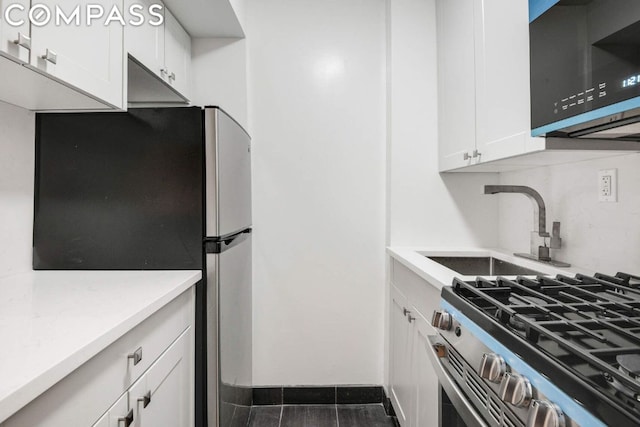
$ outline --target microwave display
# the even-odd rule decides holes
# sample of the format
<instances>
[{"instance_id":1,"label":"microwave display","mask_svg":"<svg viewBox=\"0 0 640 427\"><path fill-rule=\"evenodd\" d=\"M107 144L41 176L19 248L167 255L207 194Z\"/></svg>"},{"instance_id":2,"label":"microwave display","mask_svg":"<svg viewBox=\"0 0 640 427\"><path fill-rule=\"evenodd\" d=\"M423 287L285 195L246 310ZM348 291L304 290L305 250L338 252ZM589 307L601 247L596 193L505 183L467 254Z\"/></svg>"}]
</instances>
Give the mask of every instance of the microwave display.
<instances>
[{"instance_id":1,"label":"microwave display","mask_svg":"<svg viewBox=\"0 0 640 427\"><path fill-rule=\"evenodd\" d=\"M626 88L634 86L639 83L640 83L640 73L639 75L635 75L625 79L623 79L622 86L624 88Z\"/></svg>"},{"instance_id":2,"label":"microwave display","mask_svg":"<svg viewBox=\"0 0 640 427\"><path fill-rule=\"evenodd\" d=\"M640 106L640 0L561 0L556 2L545 0L530 0L530 2L547 4L546 8L530 15L531 106L532 132L534 136L546 134L592 119L603 117Z\"/></svg>"}]
</instances>

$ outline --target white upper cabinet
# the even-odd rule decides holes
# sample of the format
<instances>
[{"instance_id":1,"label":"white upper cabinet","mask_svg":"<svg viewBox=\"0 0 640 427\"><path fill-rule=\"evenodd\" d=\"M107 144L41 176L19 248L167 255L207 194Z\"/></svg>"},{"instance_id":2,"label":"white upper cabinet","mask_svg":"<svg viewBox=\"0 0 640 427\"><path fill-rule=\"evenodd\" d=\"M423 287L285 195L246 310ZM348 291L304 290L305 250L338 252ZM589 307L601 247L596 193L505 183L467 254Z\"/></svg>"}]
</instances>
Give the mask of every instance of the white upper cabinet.
<instances>
[{"instance_id":1,"label":"white upper cabinet","mask_svg":"<svg viewBox=\"0 0 640 427\"><path fill-rule=\"evenodd\" d=\"M157 18L145 13L147 20L143 26L130 26L125 28L125 47L126 51L136 64L129 64L129 70L128 99L129 103L141 103L158 102L183 103L188 102L189 97L191 64L191 38L169 10L163 5L161 12L163 17L162 25L150 25L157 22ZM142 4L147 12L152 4L163 4L156 1L152 3L147 0L126 0L128 9L132 4Z\"/></svg>"},{"instance_id":2,"label":"white upper cabinet","mask_svg":"<svg viewBox=\"0 0 640 427\"><path fill-rule=\"evenodd\" d=\"M19 9L12 9L16 12L10 12L9 17L13 23L10 24L4 20L4 14L5 8L12 7L22 6L25 11L29 9L30 4L30 0L17 0L10 3L4 2L0 0L0 9L3 15L0 19L0 55L3 55L13 60L28 64L31 45L30 26L28 19L24 18Z\"/></svg>"},{"instance_id":3,"label":"white upper cabinet","mask_svg":"<svg viewBox=\"0 0 640 427\"><path fill-rule=\"evenodd\" d=\"M149 12L149 9L152 4L151 0L126 0L125 5L127 10L134 5L140 5L145 9L140 12L145 18L144 24L138 26L130 25L125 28L125 48L129 54L150 71L160 77L164 68L165 58L165 33L164 22L160 25L150 25L158 21L157 17L152 17ZM152 11L161 15L165 20L165 8ZM153 4L163 4L159 2L153 2Z\"/></svg>"},{"instance_id":4,"label":"white upper cabinet","mask_svg":"<svg viewBox=\"0 0 640 427\"><path fill-rule=\"evenodd\" d=\"M439 144L440 170L447 170L471 164L471 151L475 150L476 126L476 114L474 32L474 0L439 0L437 4L438 40L438 102L439 124Z\"/></svg>"},{"instance_id":5,"label":"white upper cabinet","mask_svg":"<svg viewBox=\"0 0 640 427\"><path fill-rule=\"evenodd\" d=\"M106 16L115 5L122 12L122 0L97 0L90 3L104 7L104 15L90 24L84 8L80 7L80 24L62 22L58 25L54 16L48 24L43 26L31 25L31 52L30 65L35 69L76 88L117 108L123 107L123 59L122 55L123 27L118 21L105 25ZM69 16L76 7L83 4L73 0L38 0L32 5L43 4L50 12L60 8Z\"/></svg>"},{"instance_id":6,"label":"white upper cabinet","mask_svg":"<svg viewBox=\"0 0 640 427\"><path fill-rule=\"evenodd\" d=\"M122 51L123 27L119 21L105 27L106 14L115 6L122 10L122 0L99 0L91 3L104 7L104 14L90 26L86 24L86 11L84 4L68 0L39 0L31 2L27 0L1 1L2 16L0 24L0 100L31 110L81 110L86 109L105 110L123 107L123 64ZM56 21L56 10L62 10L67 17L71 14L78 7L78 22L73 19L68 23L61 20ZM29 22L29 8L40 8L39 13L32 14L41 25ZM8 19L4 17L9 7Z\"/></svg>"},{"instance_id":7,"label":"white upper cabinet","mask_svg":"<svg viewBox=\"0 0 640 427\"><path fill-rule=\"evenodd\" d=\"M527 140L530 136L528 18L528 4L526 0L437 0L438 18L439 120L440 170L445 171L525 153Z\"/></svg>"},{"instance_id":8,"label":"white upper cabinet","mask_svg":"<svg viewBox=\"0 0 640 427\"><path fill-rule=\"evenodd\" d=\"M436 0L437 4L439 167L440 171L481 172L499 172L566 163L629 153L635 146L614 148L609 145L589 145L583 140L531 137L530 112L530 70L528 0Z\"/></svg>"},{"instance_id":9,"label":"white upper cabinet","mask_svg":"<svg viewBox=\"0 0 640 427\"><path fill-rule=\"evenodd\" d=\"M526 141L530 136L530 92L528 4L527 0L485 0L476 3L474 12L476 25L475 43L476 61L475 67L476 79L476 143L479 161L489 161L524 153Z\"/></svg>"},{"instance_id":10,"label":"white upper cabinet","mask_svg":"<svg viewBox=\"0 0 640 427\"><path fill-rule=\"evenodd\" d=\"M167 13L165 17L165 66L167 73L166 77L171 85L176 90L187 98L189 98L191 63L191 40L188 34L171 13Z\"/></svg>"}]
</instances>

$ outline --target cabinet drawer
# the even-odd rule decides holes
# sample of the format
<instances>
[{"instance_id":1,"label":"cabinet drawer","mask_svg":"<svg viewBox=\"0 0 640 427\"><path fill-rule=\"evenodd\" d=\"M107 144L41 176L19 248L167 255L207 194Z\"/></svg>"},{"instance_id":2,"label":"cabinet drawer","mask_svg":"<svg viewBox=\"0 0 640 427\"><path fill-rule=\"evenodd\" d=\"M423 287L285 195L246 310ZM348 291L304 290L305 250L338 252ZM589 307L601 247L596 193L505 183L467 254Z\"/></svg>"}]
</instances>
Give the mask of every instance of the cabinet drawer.
<instances>
[{"instance_id":1,"label":"cabinet drawer","mask_svg":"<svg viewBox=\"0 0 640 427\"><path fill-rule=\"evenodd\" d=\"M189 304L190 300L187 294L183 295L163 309L164 317L148 324L141 324L146 327L138 331L139 327L135 329L136 335L128 343L127 351L120 354L121 360L126 360L126 370L125 383L126 389L145 372L153 363L194 321L195 313ZM137 364L128 356L133 354L138 350L142 350L142 358Z\"/></svg>"},{"instance_id":2,"label":"cabinet drawer","mask_svg":"<svg viewBox=\"0 0 640 427\"><path fill-rule=\"evenodd\" d=\"M427 281L423 279L402 264L396 260L392 258L392 264L391 281L407 298L410 304L425 318L430 319L434 310L439 306L440 296L440 290Z\"/></svg>"},{"instance_id":3,"label":"cabinet drawer","mask_svg":"<svg viewBox=\"0 0 640 427\"><path fill-rule=\"evenodd\" d=\"M118 400L98 421L93 427L121 427L125 423L121 419L126 419L129 411L128 408L128 396L125 392Z\"/></svg>"},{"instance_id":4,"label":"cabinet drawer","mask_svg":"<svg viewBox=\"0 0 640 427\"><path fill-rule=\"evenodd\" d=\"M192 338L192 328L189 328L171 345L150 368L131 388L129 392L129 408L133 410L133 423L130 427L178 426L188 427L193 425L192 413L193 399L193 390L189 380L193 373L191 368L193 364L190 359L193 352L191 348Z\"/></svg>"},{"instance_id":5,"label":"cabinet drawer","mask_svg":"<svg viewBox=\"0 0 640 427\"><path fill-rule=\"evenodd\" d=\"M151 365L194 321L194 288L191 288L144 321L63 379L3 423L0 427L19 427L90 426L97 422L104 414ZM143 359L135 367L127 355L142 347Z\"/></svg>"}]
</instances>

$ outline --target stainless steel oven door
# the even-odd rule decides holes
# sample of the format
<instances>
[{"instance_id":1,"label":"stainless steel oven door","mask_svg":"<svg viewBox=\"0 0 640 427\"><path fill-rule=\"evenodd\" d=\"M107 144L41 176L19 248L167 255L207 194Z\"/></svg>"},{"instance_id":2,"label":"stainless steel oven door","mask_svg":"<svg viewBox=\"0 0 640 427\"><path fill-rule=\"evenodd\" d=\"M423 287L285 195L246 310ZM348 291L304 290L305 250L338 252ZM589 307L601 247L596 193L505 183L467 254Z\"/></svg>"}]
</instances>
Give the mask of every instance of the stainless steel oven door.
<instances>
[{"instance_id":1,"label":"stainless steel oven door","mask_svg":"<svg viewBox=\"0 0 640 427\"><path fill-rule=\"evenodd\" d=\"M438 336L428 338L432 345L428 354L432 365L438 377L440 386L439 401L439 423L440 427L448 427L452 426L461 427L490 427L487 423L477 411L453 378L447 371L442 362L441 357L444 354L438 354L439 350L447 352L443 347L439 347L439 343L443 340ZM455 413L451 413L451 409L450 405L455 409ZM460 420L464 423L460 425Z\"/></svg>"}]
</instances>

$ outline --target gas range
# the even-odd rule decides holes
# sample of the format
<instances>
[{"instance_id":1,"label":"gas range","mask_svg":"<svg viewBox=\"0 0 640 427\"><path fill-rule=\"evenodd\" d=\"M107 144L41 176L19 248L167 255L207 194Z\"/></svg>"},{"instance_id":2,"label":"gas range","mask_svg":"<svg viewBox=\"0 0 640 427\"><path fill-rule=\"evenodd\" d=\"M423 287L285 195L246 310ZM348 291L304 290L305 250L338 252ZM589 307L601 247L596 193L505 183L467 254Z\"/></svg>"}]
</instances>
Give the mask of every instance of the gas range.
<instances>
[{"instance_id":1,"label":"gas range","mask_svg":"<svg viewBox=\"0 0 640 427\"><path fill-rule=\"evenodd\" d=\"M633 426L640 426L640 277L619 273L615 276L597 274L593 277L584 275L509 279L500 277L494 280L478 278L474 281L453 280L453 286L442 288L441 310L435 311L432 322L440 334L433 342L434 352L448 379L440 376L440 383L451 379L466 401L460 413L470 427L477 425L516 427Z\"/></svg>"}]
</instances>

